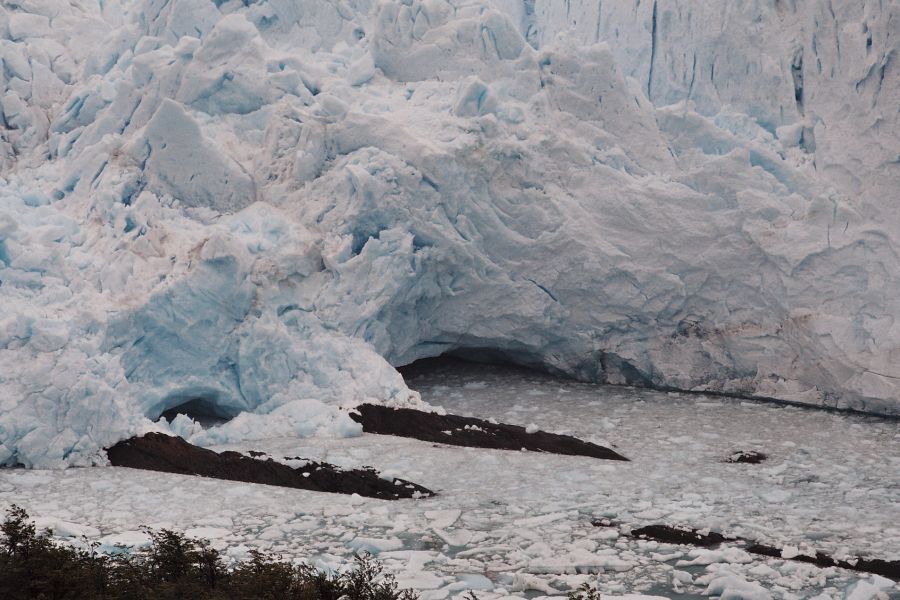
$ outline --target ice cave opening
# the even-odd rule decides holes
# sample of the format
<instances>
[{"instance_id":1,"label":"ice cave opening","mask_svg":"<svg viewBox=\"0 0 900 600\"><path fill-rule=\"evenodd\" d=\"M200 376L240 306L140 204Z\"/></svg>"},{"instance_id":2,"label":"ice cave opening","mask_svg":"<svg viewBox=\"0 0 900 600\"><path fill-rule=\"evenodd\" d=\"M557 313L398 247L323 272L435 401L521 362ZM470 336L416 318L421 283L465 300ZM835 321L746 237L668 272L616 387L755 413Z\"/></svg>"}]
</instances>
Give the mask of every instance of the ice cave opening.
<instances>
[{"instance_id":1,"label":"ice cave opening","mask_svg":"<svg viewBox=\"0 0 900 600\"><path fill-rule=\"evenodd\" d=\"M552 367L535 355L517 352L513 353L495 348L483 347L455 349L434 357L422 358L396 368L409 386L415 389L414 380L421 377L427 377L437 374L450 375L468 373L474 369L480 372L489 371L517 372L522 374L554 377L570 380L574 379L571 375Z\"/></svg>"},{"instance_id":2,"label":"ice cave opening","mask_svg":"<svg viewBox=\"0 0 900 600\"><path fill-rule=\"evenodd\" d=\"M213 391L201 391L193 390L168 396L161 404L149 412L147 416L154 420L164 418L171 423L180 414L184 415L205 428L215 427L231 420L241 412L221 403L221 395Z\"/></svg>"},{"instance_id":3,"label":"ice cave opening","mask_svg":"<svg viewBox=\"0 0 900 600\"><path fill-rule=\"evenodd\" d=\"M436 357L421 358L397 368L407 382L413 377L425 373L458 371L471 369L473 365L492 366L505 371L516 371L533 375L539 374L565 380L656 389L672 389L654 380L652 375L615 353L598 349L577 355L550 348L532 348L522 344L506 344L502 343L494 345L466 345L453 347Z\"/></svg>"}]
</instances>

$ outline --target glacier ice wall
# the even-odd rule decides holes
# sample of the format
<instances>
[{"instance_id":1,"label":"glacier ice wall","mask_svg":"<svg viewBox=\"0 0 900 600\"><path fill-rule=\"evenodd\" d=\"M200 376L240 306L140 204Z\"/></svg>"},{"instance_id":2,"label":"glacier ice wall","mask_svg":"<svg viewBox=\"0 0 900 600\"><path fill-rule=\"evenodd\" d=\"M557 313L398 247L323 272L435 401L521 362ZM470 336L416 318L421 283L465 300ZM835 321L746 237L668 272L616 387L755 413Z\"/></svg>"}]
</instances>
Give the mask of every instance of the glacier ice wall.
<instances>
[{"instance_id":1,"label":"glacier ice wall","mask_svg":"<svg viewBox=\"0 0 900 600\"><path fill-rule=\"evenodd\" d=\"M200 397L236 420L203 433L180 421L170 427L206 442L292 434L355 435L359 429L336 408L359 402L418 403L393 366L452 351L498 356L590 380L730 392L893 414L900 412L900 196L900 5L866 0L764 0L727 4L682 0L258 0L24 1L0 8L0 462L46 467L102 462L99 449L129 435L168 424L152 422L165 410Z\"/></svg>"}]
</instances>

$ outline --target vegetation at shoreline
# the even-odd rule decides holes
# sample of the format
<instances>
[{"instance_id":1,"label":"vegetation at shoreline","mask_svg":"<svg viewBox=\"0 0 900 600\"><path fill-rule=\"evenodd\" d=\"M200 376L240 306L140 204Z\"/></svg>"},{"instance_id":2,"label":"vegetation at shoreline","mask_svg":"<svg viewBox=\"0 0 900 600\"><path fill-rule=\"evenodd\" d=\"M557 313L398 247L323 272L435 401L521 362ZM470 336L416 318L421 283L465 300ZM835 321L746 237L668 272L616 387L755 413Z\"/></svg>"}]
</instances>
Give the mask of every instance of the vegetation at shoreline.
<instances>
[{"instance_id":1,"label":"vegetation at shoreline","mask_svg":"<svg viewBox=\"0 0 900 600\"><path fill-rule=\"evenodd\" d=\"M357 555L354 568L342 573L326 574L306 564L295 564L258 552L252 552L250 560L231 566L226 565L220 553L209 545L208 541L191 539L171 530L149 531L152 541L148 549L110 556L97 552L96 547L84 550L55 543L46 532L37 532L24 509L14 506L8 510L0 529L0 597L9 600L41 599L52 600L176 600L251 600L417 600L417 595L409 590L400 590L393 576L383 573L381 564L369 555Z\"/></svg>"}]
</instances>

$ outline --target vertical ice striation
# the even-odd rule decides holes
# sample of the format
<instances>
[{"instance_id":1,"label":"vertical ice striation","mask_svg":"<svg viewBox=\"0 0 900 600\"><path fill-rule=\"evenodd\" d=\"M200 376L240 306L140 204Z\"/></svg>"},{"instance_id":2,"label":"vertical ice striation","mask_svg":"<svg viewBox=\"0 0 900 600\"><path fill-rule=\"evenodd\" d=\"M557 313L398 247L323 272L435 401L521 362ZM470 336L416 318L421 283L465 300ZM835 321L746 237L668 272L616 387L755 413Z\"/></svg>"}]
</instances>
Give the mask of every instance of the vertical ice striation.
<instances>
[{"instance_id":1,"label":"vertical ice striation","mask_svg":"<svg viewBox=\"0 0 900 600\"><path fill-rule=\"evenodd\" d=\"M900 408L900 260L900 150L897 3L854 0L706 3L695 0L340 0L136 0L71 4L34 0L0 10L0 462L49 467L97 462L99 448L146 428L164 411L193 400L238 419L202 434L208 440L248 439L266 434L358 433L337 407L363 401L417 403L392 366L456 350L504 358L595 381L724 391L896 414Z\"/></svg>"}]
</instances>

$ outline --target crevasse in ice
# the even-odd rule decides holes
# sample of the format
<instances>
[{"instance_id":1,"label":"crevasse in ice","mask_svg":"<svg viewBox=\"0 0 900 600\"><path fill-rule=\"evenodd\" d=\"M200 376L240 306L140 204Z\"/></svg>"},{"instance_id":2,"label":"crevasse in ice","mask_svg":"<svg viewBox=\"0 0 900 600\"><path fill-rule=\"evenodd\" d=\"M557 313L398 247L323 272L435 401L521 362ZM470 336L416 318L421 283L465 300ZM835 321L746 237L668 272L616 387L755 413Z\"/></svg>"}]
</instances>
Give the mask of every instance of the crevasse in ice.
<instances>
[{"instance_id":1,"label":"crevasse in ice","mask_svg":"<svg viewBox=\"0 0 900 600\"><path fill-rule=\"evenodd\" d=\"M401 0L124 0L119 2L27 0L0 10L0 462L46 467L97 462L99 448L150 428L162 411L199 398L221 416L242 415L217 429L193 434L219 442L267 435L356 434L359 428L335 407L361 402L419 403L392 366L463 349L597 381L717 390L897 414L900 388L900 196L900 72L897 4L857 0L712 3L695 0ZM180 420L171 429L191 433L192 426Z\"/></svg>"}]
</instances>

